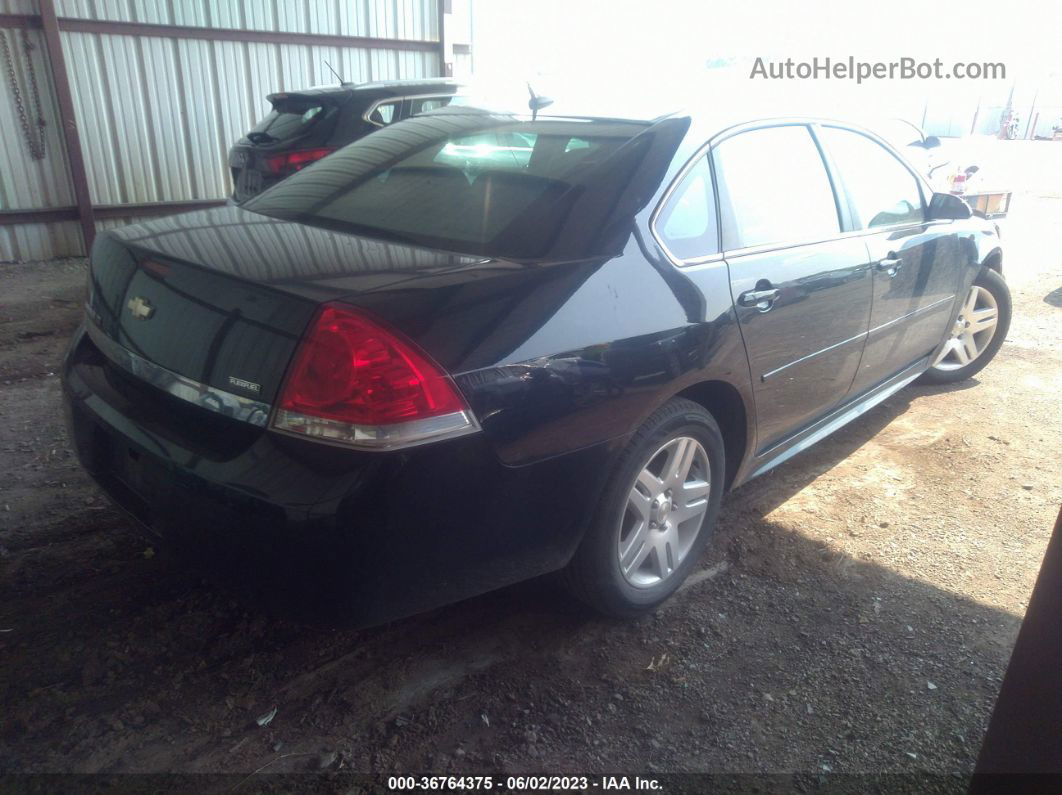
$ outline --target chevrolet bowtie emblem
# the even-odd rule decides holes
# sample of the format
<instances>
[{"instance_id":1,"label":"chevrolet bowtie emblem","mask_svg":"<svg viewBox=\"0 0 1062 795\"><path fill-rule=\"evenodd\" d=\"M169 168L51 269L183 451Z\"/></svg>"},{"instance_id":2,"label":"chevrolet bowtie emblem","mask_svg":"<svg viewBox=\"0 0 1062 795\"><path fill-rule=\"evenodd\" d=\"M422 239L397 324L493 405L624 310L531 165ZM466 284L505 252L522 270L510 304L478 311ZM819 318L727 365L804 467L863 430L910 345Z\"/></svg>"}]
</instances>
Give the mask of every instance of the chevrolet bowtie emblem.
<instances>
[{"instance_id":1,"label":"chevrolet bowtie emblem","mask_svg":"<svg viewBox=\"0 0 1062 795\"><path fill-rule=\"evenodd\" d=\"M155 309L147 300L138 296L128 300L127 307L134 318L141 320L147 320L153 316Z\"/></svg>"}]
</instances>

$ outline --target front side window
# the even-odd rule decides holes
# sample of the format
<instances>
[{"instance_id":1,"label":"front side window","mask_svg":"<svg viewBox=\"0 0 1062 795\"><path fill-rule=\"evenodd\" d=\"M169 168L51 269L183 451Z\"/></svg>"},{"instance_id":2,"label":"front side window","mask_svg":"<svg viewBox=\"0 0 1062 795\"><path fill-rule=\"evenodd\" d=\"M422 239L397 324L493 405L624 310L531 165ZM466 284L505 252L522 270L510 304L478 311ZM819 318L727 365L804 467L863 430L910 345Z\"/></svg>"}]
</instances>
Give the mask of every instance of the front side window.
<instances>
[{"instance_id":1,"label":"front side window","mask_svg":"<svg viewBox=\"0 0 1062 795\"><path fill-rule=\"evenodd\" d=\"M724 248L733 249L777 243L824 240L839 235L840 228L833 189L817 146L808 128L802 125L755 129L724 140L713 151L719 197Z\"/></svg>"},{"instance_id":2,"label":"front side window","mask_svg":"<svg viewBox=\"0 0 1062 795\"><path fill-rule=\"evenodd\" d=\"M924 221L923 199L917 180L907 168L892 154L872 139L853 131L832 127L820 128L821 137L842 176L845 188L853 203L861 228L870 228L900 224L920 223Z\"/></svg>"},{"instance_id":3,"label":"front side window","mask_svg":"<svg viewBox=\"0 0 1062 795\"><path fill-rule=\"evenodd\" d=\"M701 157L697 163L686 175L669 198L657 219L655 228L662 241L674 257L683 261L715 254L719 251L715 204L710 172L707 157Z\"/></svg>"}]
</instances>

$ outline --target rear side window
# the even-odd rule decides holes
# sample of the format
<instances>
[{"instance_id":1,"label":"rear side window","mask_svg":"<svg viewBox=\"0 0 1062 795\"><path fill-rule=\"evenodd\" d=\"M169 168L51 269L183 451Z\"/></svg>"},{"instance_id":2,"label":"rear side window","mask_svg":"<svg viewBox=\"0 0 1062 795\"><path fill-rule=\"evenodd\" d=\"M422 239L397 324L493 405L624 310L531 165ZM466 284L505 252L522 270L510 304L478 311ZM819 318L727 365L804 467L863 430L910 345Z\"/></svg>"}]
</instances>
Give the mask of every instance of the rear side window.
<instances>
[{"instance_id":1,"label":"rear side window","mask_svg":"<svg viewBox=\"0 0 1062 795\"><path fill-rule=\"evenodd\" d=\"M368 121L379 126L385 126L395 122L398 118L398 108L401 101L395 101L377 104L367 116Z\"/></svg>"},{"instance_id":2,"label":"rear side window","mask_svg":"<svg viewBox=\"0 0 1062 795\"><path fill-rule=\"evenodd\" d=\"M668 199L656 221L655 230L671 254L677 259L686 260L713 254L719 252L715 203L707 157L701 157L697 163L685 176Z\"/></svg>"},{"instance_id":3,"label":"rear side window","mask_svg":"<svg viewBox=\"0 0 1062 795\"><path fill-rule=\"evenodd\" d=\"M840 229L834 194L818 148L807 127L794 125L755 129L726 139L713 150L722 225L723 245L727 250L776 243L822 240L837 236Z\"/></svg>"},{"instance_id":4,"label":"rear side window","mask_svg":"<svg viewBox=\"0 0 1062 795\"><path fill-rule=\"evenodd\" d=\"M415 98L410 101L410 115L414 115L437 109L449 105L453 96L441 96L439 97L427 97Z\"/></svg>"},{"instance_id":5,"label":"rear side window","mask_svg":"<svg viewBox=\"0 0 1062 795\"><path fill-rule=\"evenodd\" d=\"M872 139L853 131L825 126L820 131L823 142L837 166L846 191L854 204L854 209L862 228L870 228L900 224L920 223L924 221L923 199L917 180L907 168L891 153Z\"/></svg>"},{"instance_id":6,"label":"rear side window","mask_svg":"<svg viewBox=\"0 0 1062 795\"><path fill-rule=\"evenodd\" d=\"M274 101L273 110L262 119L250 132L247 137L256 143L269 143L294 139L304 134L323 120L334 116L336 109L334 105L304 100L291 99Z\"/></svg>"}]
</instances>

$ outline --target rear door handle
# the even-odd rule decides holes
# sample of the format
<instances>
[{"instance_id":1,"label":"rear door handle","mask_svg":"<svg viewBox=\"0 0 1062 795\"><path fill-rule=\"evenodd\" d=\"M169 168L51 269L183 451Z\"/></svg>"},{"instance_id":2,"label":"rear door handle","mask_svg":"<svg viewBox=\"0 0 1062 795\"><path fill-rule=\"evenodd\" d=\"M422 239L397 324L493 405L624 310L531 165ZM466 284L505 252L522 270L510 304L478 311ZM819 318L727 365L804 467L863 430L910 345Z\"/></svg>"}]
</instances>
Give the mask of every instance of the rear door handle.
<instances>
[{"instance_id":1,"label":"rear door handle","mask_svg":"<svg viewBox=\"0 0 1062 795\"><path fill-rule=\"evenodd\" d=\"M741 306L758 308L762 312L768 311L772 307L773 303L780 295L780 291L777 287L768 289L746 291L738 296L738 302Z\"/></svg>"},{"instance_id":2,"label":"rear door handle","mask_svg":"<svg viewBox=\"0 0 1062 795\"><path fill-rule=\"evenodd\" d=\"M897 257L887 257L877 262L875 267L877 271L884 272L891 277L895 276L903 266L903 262L901 258Z\"/></svg>"}]
</instances>

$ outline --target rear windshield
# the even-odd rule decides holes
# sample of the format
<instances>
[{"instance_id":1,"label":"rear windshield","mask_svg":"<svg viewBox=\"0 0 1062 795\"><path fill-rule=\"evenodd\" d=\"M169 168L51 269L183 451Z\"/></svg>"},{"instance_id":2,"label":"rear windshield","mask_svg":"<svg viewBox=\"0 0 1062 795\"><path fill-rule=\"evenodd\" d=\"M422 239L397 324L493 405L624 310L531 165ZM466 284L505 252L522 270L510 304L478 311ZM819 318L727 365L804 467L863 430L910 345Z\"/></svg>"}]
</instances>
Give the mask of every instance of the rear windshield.
<instances>
[{"instance_id":1,"label":"rear windshield","mask_svg":"<svg viewBox=\"0 0 1062 795\"><path fill-rule=\"evenodd\" d=\"M274 102L274 108L245 136L255 143L272 143L300 137L321 121L332 116L336 109L334 105L317 101L291 98Z\"/></svg>"},{"instance_id":2,"label":"rear windshield","mask_svg":"<svg viewBox=\"0 0 1062 795\"><path fill-rule=\"evenodd\" d=\"M633 210L623 198L652 148L646 123L608 120L517 120L511 117L450 108L392 125L354 143L244 204L244 208L264 214L396 241L466 253L514 259L539 257L569 236L593 237L613 209ZM638 179L643 194L647 187ZM572 228L582 222L582 231Z\"/></svg>"}]
</instances>

